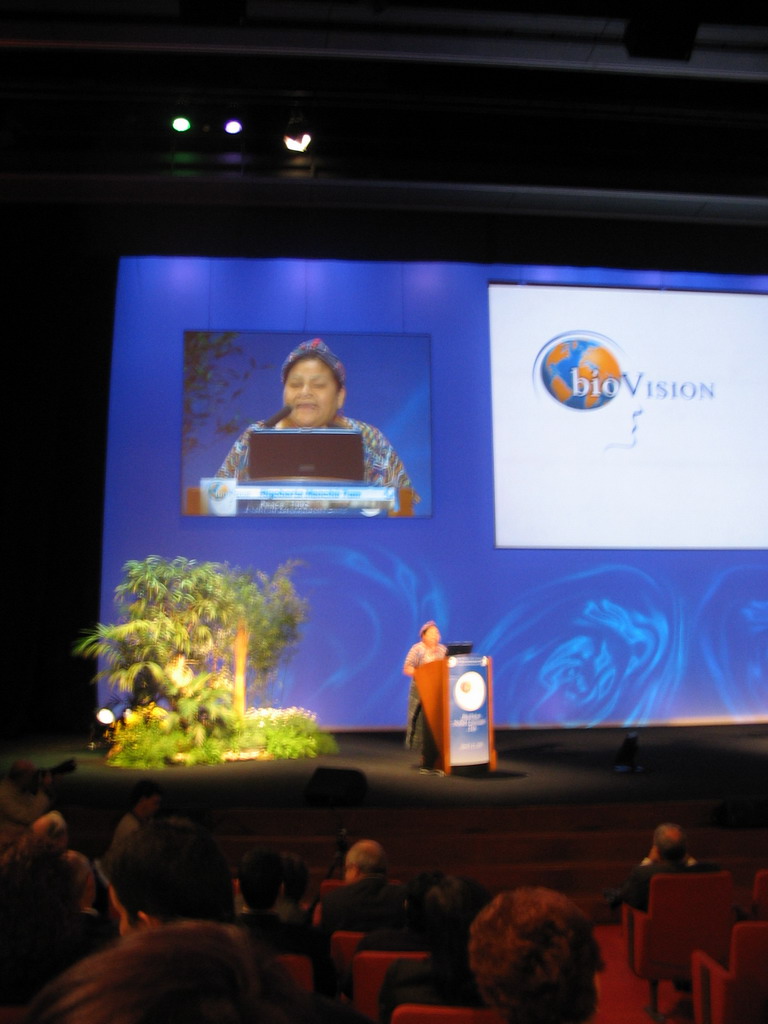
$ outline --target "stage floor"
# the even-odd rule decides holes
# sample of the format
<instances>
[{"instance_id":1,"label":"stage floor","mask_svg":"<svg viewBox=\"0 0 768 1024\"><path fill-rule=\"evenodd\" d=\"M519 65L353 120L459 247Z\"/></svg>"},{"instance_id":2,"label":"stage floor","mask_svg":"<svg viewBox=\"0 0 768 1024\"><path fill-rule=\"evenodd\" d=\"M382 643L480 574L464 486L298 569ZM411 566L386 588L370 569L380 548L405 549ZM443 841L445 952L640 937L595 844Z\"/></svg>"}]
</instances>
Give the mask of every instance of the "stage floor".
<instances>
[{"instance_id":1,"label":"stage floor","mask_svg":"<svg viewBox=\"0 0 768 1024\"><path fill-rule=\"evenodd\" d=\"M247 762L195 768L170 767L154 773L107 767L103 751L88 749L87 737L32 737L4 742L0 764L2 773L17 756L33 760L38 766L50 767L72 756L77 759L77 771L56 778L59 804L120 808L136 778L150 775L162 784L168 805L178 807L304 807L306 786L318 768L354 769L365 776L364 805L374 807L580 804L757 798L768 797L768 723L731 725L639 728L636 763L642 771L619 773L612 768L627 729L499 730L496 735L498 762L495 773L472 777L452 775L444 777L419 774L413 753L405 749L402 731L338 732L339 754L297 761Z\"/></svg>"}]
</instances>

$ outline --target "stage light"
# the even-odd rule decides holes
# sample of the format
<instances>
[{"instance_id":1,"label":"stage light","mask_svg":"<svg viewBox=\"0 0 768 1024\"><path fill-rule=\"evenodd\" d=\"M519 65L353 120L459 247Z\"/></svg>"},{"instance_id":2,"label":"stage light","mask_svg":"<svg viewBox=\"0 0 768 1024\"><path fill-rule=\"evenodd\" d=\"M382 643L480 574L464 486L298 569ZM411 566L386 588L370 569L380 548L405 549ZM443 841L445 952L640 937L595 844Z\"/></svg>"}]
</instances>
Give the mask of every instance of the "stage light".
<instances>
[{"instance_id":1,"label":"stage light","mask_svg":"<svg viewBox=\"0 0 768 1024\"><path fill-rule=\"evenodd\" d=\"M102 725L107 727L113 725L115 721L115 716L112 710L107 707L103 707L96 712L96 720Z\"/></svg>"},{"instance_id":2,"label":"stage light","mask_svg":"<svg viewBox=\"0 0 768 1024\"><path fill-rule=\"evenodd\" d=\"M241 133L243 130L243 124L238 118L228 118L224 124L224 132L230 135L235 135Z\"/></svg>"},{"instance_id":3,"label":"stage light","mask_svg":"<svg viewBox=\"0 0 768 1024\"><path fill-rule=\"evenodd\" d=\"M180 115L174 118L171 124L173 130L179 133L183 133L189 131L192 127L189 119L185 116Z\"/></svg>"},{"instance_id":4,"label":"stage light","mask_svg":"<svg viewBox=\"0 0 768 1024\"><path fill-rule=\"evenodd\" d=\"M305 152L312 141L312 137L302 113L297 111L292 114L289 120L283 139L286 149L293 152Z\"/></svg>"},{"instance_id":5,"label":"stage light","mask_svg":"<svg viewBox=\"0 0 768 1024\"><path fill-rule=\"evenodd\" d=\"M109 738L110 730L114 726L116 719L114 712L110 707L101 707L95 713L90 732L89 749L94 750L100 747L108 747L110 742Z\"/></svg>"}]
</instances>

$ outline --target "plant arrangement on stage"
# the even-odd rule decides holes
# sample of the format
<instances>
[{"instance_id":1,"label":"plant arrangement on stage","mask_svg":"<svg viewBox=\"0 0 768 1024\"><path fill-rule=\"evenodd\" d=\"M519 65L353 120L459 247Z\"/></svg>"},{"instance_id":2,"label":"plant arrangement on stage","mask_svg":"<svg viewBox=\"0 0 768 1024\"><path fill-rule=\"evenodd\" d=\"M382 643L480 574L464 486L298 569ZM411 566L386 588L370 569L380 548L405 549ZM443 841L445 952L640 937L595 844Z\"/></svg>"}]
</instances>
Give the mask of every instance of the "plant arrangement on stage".
<instances>
[{"instance_id":1,"label":"plant arrangement on stage","mask_svg":"<svg viewBox=\"0 0 768 1024\"><path fill-rule=\"evenodd\" d=\"M169 560L154 556L124 564L124 580L116 587L117 623L97 625L75 644L75 654L102 659L106 667L95 676L128 697L129 708L110 732L110 763L151 769L166 763L213 764L233 757L303 757L336 750L333 738L320 731L312 714L297 708L282 711L259 706L268 703L270 684L299 637L299 626L306 619L307 603L298 597L290 578L294 563L283 565L272 575L180 558Z\"/></svg>"},{"instance_id":2,"label":"plant arrangement on stage","mask_svg":"<svg viewBox=\"0 0 768 1024\"><path fill-rule=\"evenodd\" d=\"M243 720L235 721L231 727L205 731L193 737L174 721L167 709L152 702L128 710L112 728L107 762L116 766L152 770L171 764L194 765L212 765L228 761L303 758L339 752L336 742L331 735L320 730L314 714L301 708L250 708Z\"/></svg>"}]
</instances>

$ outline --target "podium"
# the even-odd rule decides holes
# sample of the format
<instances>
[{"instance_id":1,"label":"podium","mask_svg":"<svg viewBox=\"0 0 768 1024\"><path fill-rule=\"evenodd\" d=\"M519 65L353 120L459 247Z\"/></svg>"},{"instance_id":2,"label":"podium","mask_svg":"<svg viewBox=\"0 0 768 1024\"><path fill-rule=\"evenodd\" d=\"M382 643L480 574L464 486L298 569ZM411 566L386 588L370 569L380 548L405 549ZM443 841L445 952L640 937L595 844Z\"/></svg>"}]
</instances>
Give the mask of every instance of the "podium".
<instances>
[{"instance_id":1,"label":"podium","mask_svg":"<svg viewBox=\"0 0 768 1024\"><path fill-rule=\"evenodd\" d=\"M414 676L426 723L430 730L438 753L435 767L449 774L479 774L496 769L496 753L494 741L492 715L492 658L485 656L470 654L462 654L431 662L417 668Z\"/></svg>"}]
</instances>

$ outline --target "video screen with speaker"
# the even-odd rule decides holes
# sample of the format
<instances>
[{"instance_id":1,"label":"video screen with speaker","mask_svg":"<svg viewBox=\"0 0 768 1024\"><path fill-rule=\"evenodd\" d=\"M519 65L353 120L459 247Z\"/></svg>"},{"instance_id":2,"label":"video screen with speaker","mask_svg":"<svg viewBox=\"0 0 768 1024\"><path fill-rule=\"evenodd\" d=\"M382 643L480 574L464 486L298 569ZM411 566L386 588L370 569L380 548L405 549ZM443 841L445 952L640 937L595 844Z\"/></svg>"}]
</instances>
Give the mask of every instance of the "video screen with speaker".
<instances>
[{"instance_id":1,"label":"video screen with speaker","mask_svg":"<svg viewBox=\"0 0 768 1024\"><path fill-rule=\"evenodd\" d=\"M218 516L248 515L341 516L428 516L431 512L430 337L413 334L339 334L314 328L304 333L188 330L184 332L182 451L182 508L186 514Z\"/></svg>"}]
</instances>

